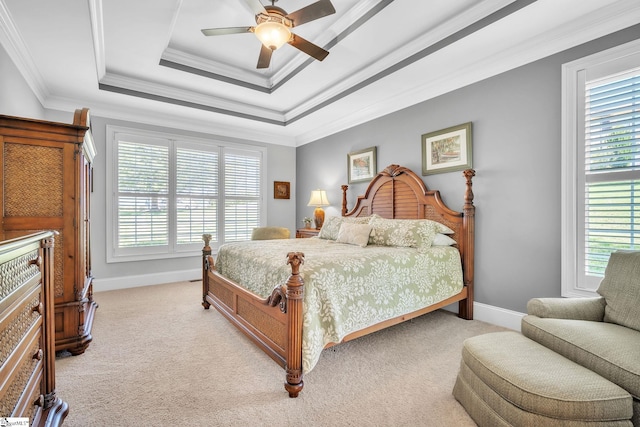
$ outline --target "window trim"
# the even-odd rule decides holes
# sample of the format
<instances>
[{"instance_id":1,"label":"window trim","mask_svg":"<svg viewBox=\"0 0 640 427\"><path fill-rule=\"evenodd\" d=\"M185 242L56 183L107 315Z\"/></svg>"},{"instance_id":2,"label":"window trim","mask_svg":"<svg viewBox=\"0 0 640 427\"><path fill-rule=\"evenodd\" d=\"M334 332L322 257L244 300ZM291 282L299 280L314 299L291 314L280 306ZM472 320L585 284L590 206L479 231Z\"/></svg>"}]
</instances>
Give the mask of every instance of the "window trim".
<instances>
[{"instance_id":1,"label":"window trim","mask_svg":"<svg viewBox=\"0 0 640 427\"><path fill-rule=\"evenodd\" d=\"M140 141L151 140L179 141L183 146L200 147L204 145L218 147L222 156L225 149L260 152L261 160L260 187L260 215L259 222L261 226L266 224L267 212L267 148L256 145L236 143L213 138L207 139L155 131L112 125L106 125L106 142L109 147L106 151L106 224L111 229L106 232L106 247L107 263L113 263L148 260L156 260L197 256L200 252L201 246L190 248L183 247L178 249L176 244L175 213L169 212L169 242L166 249L148 248L148 253L140 253L118 254L115 245L117 241L117 205L114 201L117 185L115 181L117 177L117 135L131 135ZM224 226L223 211L220 211L217 219L219 228ZM176 148L174 144L170 144L170 158L174 157ZM175 180L175 171L170 166L170 180ZM223 184L220 182L220 190L223 194ZM176 196L175 192L169 195ZM221 230L221 238L223 234Z\"/></svg>"},{"instance_id":2,"label":"window trim","mask_svg":"<svg viewBox=\"0 0 640 427\"><path fill-rule=\"evenodd\" d=\"M580 228L584 226L580 216L584 214L584 198L579 190L584 188L584 175L579 173L578 160L584 157L584 117L579 114L585 110L579 107L585 105L584 91L587 70L603 75L613 74L620 70L633 68L632 61L636 63L640 57L640 40L636 40L562 65L562 124L561 177L562 181L561 192L561 296L566 297L590 297L597 296L596 289L580 288L578 274L578 263L580 251L584 252L584 242L579 233Z\"/></svg>"}]
</instances>

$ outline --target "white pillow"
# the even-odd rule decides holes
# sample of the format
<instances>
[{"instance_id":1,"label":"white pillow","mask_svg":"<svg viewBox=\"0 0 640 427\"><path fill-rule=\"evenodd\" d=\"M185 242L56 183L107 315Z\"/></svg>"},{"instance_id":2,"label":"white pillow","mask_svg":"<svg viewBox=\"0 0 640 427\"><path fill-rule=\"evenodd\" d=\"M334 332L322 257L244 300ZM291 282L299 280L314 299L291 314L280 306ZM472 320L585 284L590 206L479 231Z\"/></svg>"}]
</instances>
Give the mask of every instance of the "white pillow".
<instances>
[{"instance_id":1,"label":"white pillow","mask_svg":"<svg viewBox=\"0 0 640 427\"><path fill-rule=\"evenodd\" d=\"M450 237L446 235L441 233L437 233L434 238L433 243L432 241L432 246L449 246L457 244L455 240Z\"/></svg>"},{"instance_id":2,"label":"white pillow","mask_svg":"<svg viewBox=\"0 0 640 427\"><path fill-rule=\"evenodd\" d=\"M444 234L454 234L454 230L441 223L437 223L439 224L437 232Z\"/></svg>"},{"instance_id":3,"label":"white pillow","mask_svg":"<svg viewBox=\"0 0 640 427\"><path fill-rule=\"evenodd\" d=\"M366 247L367 245L372 228L372 226L368 224L361 224L345 222L341 224L337 237L336 242L357 245L361 247Z\"/></svg>"}]
</instances>

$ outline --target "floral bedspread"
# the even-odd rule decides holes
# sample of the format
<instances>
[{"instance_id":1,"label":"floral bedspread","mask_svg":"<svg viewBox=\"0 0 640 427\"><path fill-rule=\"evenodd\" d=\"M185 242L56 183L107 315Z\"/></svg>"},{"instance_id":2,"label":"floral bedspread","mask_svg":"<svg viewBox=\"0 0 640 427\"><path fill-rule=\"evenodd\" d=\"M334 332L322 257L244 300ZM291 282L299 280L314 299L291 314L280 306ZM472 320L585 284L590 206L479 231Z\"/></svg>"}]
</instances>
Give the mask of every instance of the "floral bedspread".
<instances>
[{"instance_id":1,"label":"floral bedspread","mask_svg":"<svg viewBox=\"0 0 640 427\"><path fill-rule=\"evenodd\" d=\"M216 259L216 269L219 273L266 299L275 287L284 284L292 272L286 261L287 252L304 252L305 260L300 269L304 282L303 319L303 372L310 372L317 362L326 343L339 342L348 334L388 319L412 312L441 301L461 291L463 284L462 270L459 252L456 248L444 246L433 247L421 252L414 248L379 246L370 245L364 248L314 237L305 239L271 240L230 243L224 245L219 249Z\"/></svg>"}]
</instances>

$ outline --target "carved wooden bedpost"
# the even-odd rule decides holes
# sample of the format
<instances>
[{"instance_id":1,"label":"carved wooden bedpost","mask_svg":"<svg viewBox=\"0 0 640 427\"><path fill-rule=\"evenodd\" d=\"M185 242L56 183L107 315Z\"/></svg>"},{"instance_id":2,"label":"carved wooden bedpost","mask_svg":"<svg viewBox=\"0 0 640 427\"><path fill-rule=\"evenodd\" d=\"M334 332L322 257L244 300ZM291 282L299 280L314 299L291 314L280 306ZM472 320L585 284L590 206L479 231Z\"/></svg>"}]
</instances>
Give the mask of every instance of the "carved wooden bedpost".
<instances>
[{"instance_id":1,"label":"carved wooden bedpost","mask_svg":"<svg viewBox=\"0 0 640 427\"><path fill-rule=\"evenodd\" d=\"M348 210L347 207L347 193L348 185L342 185L341 188L343 193L342 204L342 217L343 215L344 217Z\"/></svg>"},{"instance_id":2,"label":"carved wooden bedpost","mask_svg":"<svg viewBox=\"0 0 640 427\"><path fill-rule=\"evenodd\" d=\"M473 238L475 231L475 207L473 204L474 195L472 189L472 179L475 175L475 170L471 169L463 170L463 174L466 180L466 189L464 198L463 215L463 226L465 239L464 244L464 254L463 265L465 281L464 285L467 286L468 298L459 302L459 317L467 319L473 319L473 297L474 279L473 275L474 251L474 242Z\"/></svg>"},{"instance_id":3,"label":"carved wooden bedpost","mask_svg":"<svg viewBox=\"0 0 640 427\"><path fill-rule=\"evenodd\" d=\"M285 388L289 393L289 397L296 398L303 387L302 358L302 335L303 315L302 308L303 304L304 284L303 280L299 272L300 265L304 263L304 254L300 252L291 252L287 254L288 259L286 263L291 265L292 273L286 284L286 292L288 324L289 324L286 353L286 377Z\"/></svg>"},{"instance_id":4,"label":"carved wooden bedpost","mask_svg":"<svg viewBox=\"0 0 640 427\"><path fill-rule=\"evenodd\" d=\"M212 250L210 246L211 234L203 234L203 238L205 245L202 251L203 255L202 266L203 295L202 305L205 309L209 309L210 305L206 298L207 296L209 286L208 285L208 271L213 260L211 256Z\"/></svg>"}]
</instances>

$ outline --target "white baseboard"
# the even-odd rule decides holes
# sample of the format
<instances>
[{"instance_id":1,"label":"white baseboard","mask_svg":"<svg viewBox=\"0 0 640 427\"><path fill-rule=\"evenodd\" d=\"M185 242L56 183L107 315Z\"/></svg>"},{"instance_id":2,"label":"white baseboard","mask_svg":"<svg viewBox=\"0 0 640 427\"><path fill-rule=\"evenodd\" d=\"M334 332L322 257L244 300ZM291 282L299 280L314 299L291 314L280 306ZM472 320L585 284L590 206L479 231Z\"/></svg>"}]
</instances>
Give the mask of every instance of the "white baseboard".
<instances>
[{"instance_id":1,"label":"white baseboard","mask_svg":"<svg viewBox=\"0 0 640 427\"><path fill-rule=\"evenodd\" d=\"M515 330L519 332L521 331L521 319L526 314L490 305L474 302L474 319Z\"/></svg>"},{"instance_id":2,"label":"white baseboard","mask_svg":"<svg viewBox=\"0 0 640 427\"><path fill-rule=\"evenodd\" d=\"M498 307L476 302L474 302L474 320L477 320L503 327L515 330L519 332L521 331L521 319L526 314ZM458 312L458 304L456 303L443 308L456 313Z\"/></svg>"},{"instance_id":3,"label":"white baseboard","mask_svg":"<svg viewBox=\"0 0 640 427\"><path fill-rule=\"evenodd\" d=\"M94 293L98 292L145 286L162 284L182 281L197 280L201 280L202 271L199 269L187 270L158 273L110 278L96 278L93 282L93 289Z\"/></svg>"}]
</instances>

